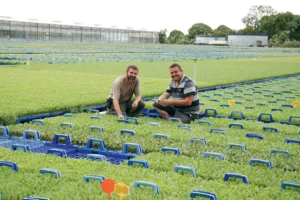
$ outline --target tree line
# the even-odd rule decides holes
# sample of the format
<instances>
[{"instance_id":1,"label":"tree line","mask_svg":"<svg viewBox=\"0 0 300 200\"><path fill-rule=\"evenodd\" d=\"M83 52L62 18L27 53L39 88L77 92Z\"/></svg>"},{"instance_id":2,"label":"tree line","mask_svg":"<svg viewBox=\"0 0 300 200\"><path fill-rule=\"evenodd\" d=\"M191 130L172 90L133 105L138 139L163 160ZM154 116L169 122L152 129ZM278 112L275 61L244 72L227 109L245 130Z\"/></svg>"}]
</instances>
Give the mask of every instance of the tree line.
<instances>
[{"instance_id":1,"label":"tree line","mask_svg":"<svg viewBox=\"0 0 300 200\"><path fill-rule=\"evenodd\" d=\"M194 44L196 35L222 37L223 37L229 34L264 34L268 35L269 39L269 46L280 47L300 47L300 15L297 15L290 12L280 13L276 11L270 6L265 6L261 5L259 6L252 6L246 16L242 18L242 21L245 26L245 28L239 30L235 30L230 28L225 25L219 25L216 29L212 29L209 25L202 23L197 23L191 26L188 31L188 34L185 35L182 31L176 29L171 31L167 38L167 30L165 29L160 31L159 36L159 43L176 44Z\"/></svg>"}]
</instances>

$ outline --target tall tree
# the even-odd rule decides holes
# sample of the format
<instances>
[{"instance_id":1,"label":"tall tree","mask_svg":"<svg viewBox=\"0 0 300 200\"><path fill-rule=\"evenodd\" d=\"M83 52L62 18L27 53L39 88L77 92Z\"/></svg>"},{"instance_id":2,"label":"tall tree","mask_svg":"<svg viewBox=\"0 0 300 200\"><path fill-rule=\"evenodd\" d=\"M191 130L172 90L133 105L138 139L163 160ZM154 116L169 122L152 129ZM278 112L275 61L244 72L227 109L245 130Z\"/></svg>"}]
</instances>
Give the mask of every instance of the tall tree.
<instances>
[{"instance_id":1,"label":"tall tree","mask_svg":"<svg viewBox=\"0 0 300 200\"><path fill-rule=\"evenodd\" d=\"M213 36L226 36L226 35L235 33L235 31L234 31L228 27L224 25L221 25L217 27L218 28L213 31Z\"/></svg>"},{"instance_id":2,"label":"tall tree","mask_svg":"<svg viewBox=\"0 0 300 200\"><path fill-rule=\"evenodd\" d=\"M296 15L294 21L295 19L295 21L297 24L297 28L295 28L293 32L291 34L291 38L296 40L299 41L300 41L300 15Z\"/></svg>"},{"instance_id":3,"label":"tall tree","mask_svg":"<svg viewBox=\"0 0 300 200\"><path fill-rule=\"evenodd\" d=\"M167 29L163 29L165 30L161 30L159 33L159 43L163 44L167 42L166 41L167 36L166 38Z\"/></svg>"},{"instance_id":4,"label":"tall tree","mask_svg":"<svg viewBox=\"0 0 300 200\"><path fill-rule=\"evenodd\" d=\"M239 34L256 34L257 32L256 31L251 28L253 27L246 27L243 29L241 29L236 32Z\"/></svg>"},{"instance_id":5,"label":"tall tree","mask_svg":"<svg viewBox=\"0 0 300 200\"><path fill-rule=\"evenodd\" d=\"M202 35L206 36L211 35L212 31L212 28L209 26L203 23L197 23L193 25L192 26L188 31L189 35L188 37L190 40L195 38L196 35Z\"/></svg>"},{"instance_id":6,"label":"tall tree","mask_svg":"<svg viewBox=\"0 0 300 200\"><path fill-rule=\"evenodd\" d=\"M260 25L260 21L264 16L268 16L275 15L277 12L270 6L264 6L262 5L258 6L256 5L251 7L248 14L243 18L242 17L242 21L246 26L247 29L249 27L256 31L257 30L259 29Z\"/></svg>"},{"instance_id":7,"label":"tall tree","mask_svg":"<svg viewBox=\"0 0 300 200\"><path fill-rule=\"evenodd\" d=\"M275 15L262 17L261 21L260 32L266 34L271 38L276 35L277 38L281 38L280 41L291 40L300 40L300 17L299 15L295 15L289 12L285 12L287 13L279 13Z\"/></svg>"},{"instance_id":8,"label":"tall tree","mask_svg":"<svg viewBox=\"0 0 300 200\"><path fill-rule=\"evenodd\" d=\"M180 31L175 29L176 30L171 31L169 36L168 39L171 44L173 44L178 43L180 39L184 38L184 33Z\"/></svg>"}]
</instances>

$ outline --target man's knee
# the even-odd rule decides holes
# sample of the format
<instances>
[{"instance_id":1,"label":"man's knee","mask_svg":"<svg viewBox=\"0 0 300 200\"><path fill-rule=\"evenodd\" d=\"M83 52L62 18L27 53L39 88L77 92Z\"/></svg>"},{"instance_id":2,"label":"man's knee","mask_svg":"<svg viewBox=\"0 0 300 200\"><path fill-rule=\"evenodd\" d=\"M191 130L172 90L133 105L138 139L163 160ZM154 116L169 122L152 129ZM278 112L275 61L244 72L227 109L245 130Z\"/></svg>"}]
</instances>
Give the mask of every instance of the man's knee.
<instances>
[{"instance_id":1,"label":"man's knee","mask_svg":"<svg viewBox=\"0 0 300 200\"><path fill-rule=\"evenodd\" d=\"M113 114L114 113L113 109L111 109L107 108L107 110L106 114Z\"/></svg>"},{"instance_id":2,"label":"man's knee","mask_svg":"<svg viewBox=\"0 0 300 200\"><path fill-rule=\"evenodd\" d=\"M145 103L142 101L140 101L138 105L138 108L139 106L142 110L145 106Z\"/></svg>"},{"instance_id":3,"label":"man's knee","mask_svg":"<svg viewBox=\"0 0 300 200\"><path fill-rule=\"evenodd\" d=\"M152 106L156 109L159 110L164 110L163 107L155 102L154 102Z\"/></svg>"},{"instance_id":4,"label":"man's knee","mask_svg":"<svg viewBox=\"0 0 300 200\"><path fill-rule=\"evenodd\" d=\"M180 118L182 122L182 123L189 124L191 124L189 123L195 119L191 118L193 117L186 114L182 113L178 111L177 110L174 117L176 118Z\"/></svg>"}]
</instances>

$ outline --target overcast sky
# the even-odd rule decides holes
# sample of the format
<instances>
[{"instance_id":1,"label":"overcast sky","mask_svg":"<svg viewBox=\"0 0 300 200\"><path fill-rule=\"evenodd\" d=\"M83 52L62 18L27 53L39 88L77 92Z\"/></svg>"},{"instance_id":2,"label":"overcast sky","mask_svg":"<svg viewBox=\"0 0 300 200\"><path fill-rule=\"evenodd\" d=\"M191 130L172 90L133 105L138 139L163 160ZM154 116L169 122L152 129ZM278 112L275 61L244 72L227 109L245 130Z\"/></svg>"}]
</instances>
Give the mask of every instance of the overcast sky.
<instances>
[{"instance_id":1,"label":"overcast sky","mask_svg":"<svg viewBox=\"0 0 300 200\"><path fill-rule=\"evenodd\" d=\"M99 24L103 27L110 27L115 26L119 28L131 27L138 30L143 29L150 31L159 31L166 28L169 32L176 29L188 34L188 30L194 23L205 23L214 29L223 24L233 29L238 29L245 28L241 20L248 12L252 5L269 5L279 12L284 12L289 11L295 14L300 14L300 0L241 0L161 0L147 0L149 1L140 0L71 0L0 0L1 9L0 16L9 16L15 19L37 19L41 22L61 21L63 23L71 24L75 22L85 25Z\"/></svg>"}]
</instances>

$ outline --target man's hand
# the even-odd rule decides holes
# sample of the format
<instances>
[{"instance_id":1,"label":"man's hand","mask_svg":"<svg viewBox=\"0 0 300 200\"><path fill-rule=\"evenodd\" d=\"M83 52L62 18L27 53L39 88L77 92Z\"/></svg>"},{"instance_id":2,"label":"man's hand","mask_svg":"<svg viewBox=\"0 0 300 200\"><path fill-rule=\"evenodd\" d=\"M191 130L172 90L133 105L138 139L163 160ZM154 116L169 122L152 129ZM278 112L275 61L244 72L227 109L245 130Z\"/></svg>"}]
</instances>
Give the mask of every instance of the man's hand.
<instances>
[{"instance_id":1,"label":"man's hand","mask_svg":"<svg viewBox=\"0 0 300 200\"><path fill-rule=\"evenodd\" d=\"M132 105L132 109L135 110L137 107L139 102L138 101L134 101Z\"/></svg>"},{"instance_id":2,"label":"man's hand","mask_svg":"<svg viewBox=\"0 0 300 200\"><path fill-rule=\"evenodd\" d=\"M171 101L167 100L159 100L158 99L157 104L164 106L164 107L167 106L171 105Z\"/></svg>"},{"instance_id":3,"label":"man's hand","mask_svg":"<svg viewBox=\"0 0 300 200\"><path fill-rule=\"evenodd\" d=\"M118 118L125 118L123 114L118 114Z\"/></svg>"}]
</instances>

